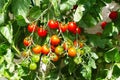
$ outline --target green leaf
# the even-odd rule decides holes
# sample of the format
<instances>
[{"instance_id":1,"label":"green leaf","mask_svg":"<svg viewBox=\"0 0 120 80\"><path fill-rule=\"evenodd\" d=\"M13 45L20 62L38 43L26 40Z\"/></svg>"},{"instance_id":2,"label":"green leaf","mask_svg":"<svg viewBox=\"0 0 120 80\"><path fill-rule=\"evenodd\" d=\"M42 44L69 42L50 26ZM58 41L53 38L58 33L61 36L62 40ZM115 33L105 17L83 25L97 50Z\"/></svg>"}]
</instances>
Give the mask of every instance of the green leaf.
<instances>
[{"instance_id":1,"label":"green leaf","mask_svg":"<svg viewBox=\"0 0 120 80\"><path fill-rule=\"evenodd\" d=\"M5 12L12 0L0 0L0 12Z\"/></svg>"},{"instance_id":2,"label":"green leaf","mask_svg":"<svg viewBox=\"0 0 120 80\"><path fill-rule=\"evenodd\" d=\"M13 41L12 42L13 34L12 25L10 24L5 26L0 27L0 32L9 43L11 44Z\"/></svg>"},{"instance_id":3,"label":"green leaf","mask_svg":"<svg viewBox=\"0 0 120 80\"><path fill-rule=\"evenodd\" d=\"M75 4L76 4L78 0L67 0L67 1L61 4L60 7L61 12L62 11L66 11L72 9Z\"/></svg>"},{"instance_id":4,"label":"green leaf","mask_svg":"<svg viewBox=\"0 0 120 80\"><path fill-rule=\"evenodd\" d=\"M5 13L3 12L1 13L0 14L0 25L4 23L5 21Z\"/></svg>"},{"instance_id":5,"label":"green leaf","mask_svg":"<svg viewBox=\"0 0 120 80\"><path fill-rule=\"evenodd\" d=\"M91 53L91 57L95 59L98 59L98 55L96 53L92 52Z\"/></svg>"},{"instance_id":6,"label":"green leaf","mask_svg":"<svg viewBox=\"0 0 120 80\"><path fill-rule=\"evenodd\" d=\"M14 56L12 52L11 53L11 49L7 49L7 54L5 55L4 56L5 61L10 64L11 64L12 61Z\"/></svg>"},{"instance_id":7,"label":"green leaf","mask_svg":"<svg viewBox=\"0 0 120 80\"><path fill-rule=\"evenodd\" d=\"M93 67L91 68L96 69L96 64L94 59L90 58L88 62L88 66Z\"/></svg>"},{"instance_id":8,"label":"green leaf","mask_svg":"<svg viewBox=\"0 0 120 80\"><path fill-rule=\"evenodd\" d=\"M34 21L39 19L41 16L41 11L39 7L37 6L35 6L31 8L28 14L28 17L30 21Z\"/></svg>"},{"instance_id":9,"label":"green leaf","mask_svg":"<svg viewBox=\"0 0 120 80\"><path fill-rule=\"evenodd\" d=\"M112 75L117 78L120 76L120 72L119 74L120 68L120 63L118 63L114 65L113 70L113 74Z\"/></svg>"},{"instance_id":10,"label":"green leaf","mask_svg":"<svg viewBox=\"0 0 120 80\"><path fill-rule=\"evenodd\" d=\"M118 28L113 25L112 23L108 23L103 32L103 35L106 36L110 36L117 35L119 31L118 32Z\"/></svg>"},{"instance_id":11,"label":"green leaf","mask_svg":"<svg viewBox=\"0 0 120 80\"><path fill-rule=\"evenodd\" d=\"M70 59L69 64L68 70L70 75L75 71L75 69L76 65L72 59Z\"/></svg>"},{"instance_id":12,"label":"green leaf","mask_svg":"<svg viewBox=\"0 0 120 80\"><path fill-rule=\"evenodd\" d=\"M19 15L17 17L16 15L17 24L20 26L26 26L26 23L23 17L24 16Z\"/></svg>"},{"instance_id":13,"label":"green leaf","mask_svg":"<svg viewBox=\"0 0 120 80\"><path fill-rule=\"evenodd\" d=\"M110 49L110 50L106 52L104 57L106 62L108 63L116 61L116 62L120 60L118 59L120 55L118 57L119 52L117 48L114 48Z\"/></svg>"},{"instance_id":14,"label":"green leaf","mask_svg":"<svg viewBox=\"0 0 120 80\"><path fill-rule=\"evenodd\" d=\"M84 18L82 18L85 23L88 27L92 27L96 25L98 22L96 20L91 14L87 13L87 14L82 17Z\"/></svg>"},{"instance_id":15,"label":"green leaf","mask_svg":"<svg viewBox=\"0 0 120 80\"><path fill-rule=\"evenodd\" d=\"M28 13L29 12L30 2L30 0L12 0L12 11L15 16L16 16L20 15L24 17L26 21L27 12Z\"/></svg>"},{"instance_id":16,"label":"green leaf","mask_svg":"<svg viewBox=\"0 0 120 80\"><path fill-rule=\"evenodd\" d=\"M74 21L76 22L80 21L83 15L83 11L85 10L83 5L78 5L77 9L74 15Z\"/></svg>"},{"instance_id":17,"label":"green leaf","mask_svg":"<svg viewBox=\"0 0 120 80\"><path fill-rule=\"evenodd\" d=\"M7 51L7 49L9 46L3 43L1 43L0 46L0 56L6 55L5 54Z\"/></svg>"},{"instance_id":18,"label":"green leaf","mask_svg":"<svg viewBox=\"0 0 120 80\"><path fill-rule=\"evenodd\" d=\"M107 43L107 39L104 39L103 37L103 39L100 37L96 35L88 35L90 43L92 46L97 47L104 48L105 46L106 43L107 45L106 41Z\"/></svg>"},{"instance_id":19,"label":"green leaf","mask_svg":"<svg viewBox=\"0 0 120 80\"><path fill-rule=\"evenodd\" d=\"M4 57L0 56L0 63L1 65L4 61Z\"/></svg>"},{"instance_id":20,"label":"green leaf","mask_svg":"<svg viewBox=\"0 0 120 80\"><path fill-rule=\"evenodd\" d=\"M120 54L118 50L117 51L114 57L116 63L119 62L120 62Z\"/></svg>"},{"instance_id":21,"label":"green leaf","mask_svg":"<svg viewBox=\"0 0 120 80\"><path fill-rule=\"evenodd\" d=\"M87 80L91 80L91 76L92 70L91 72L91 67L90 67L86 65L84 65L82 70L81 73L83 77Z\"/></svg>"},{"instance_id":22,"label":"green leaf","mask_svg":"<svg viewBox=\"0 0 120 80\"><path fill-rule=\"evenodd\" d=\"M57 16L61 15L60 14L58 3L60 3L56 0L50 0L50 1L52 4L54 8L55 15Z\"/></svg>"}]
</instances>

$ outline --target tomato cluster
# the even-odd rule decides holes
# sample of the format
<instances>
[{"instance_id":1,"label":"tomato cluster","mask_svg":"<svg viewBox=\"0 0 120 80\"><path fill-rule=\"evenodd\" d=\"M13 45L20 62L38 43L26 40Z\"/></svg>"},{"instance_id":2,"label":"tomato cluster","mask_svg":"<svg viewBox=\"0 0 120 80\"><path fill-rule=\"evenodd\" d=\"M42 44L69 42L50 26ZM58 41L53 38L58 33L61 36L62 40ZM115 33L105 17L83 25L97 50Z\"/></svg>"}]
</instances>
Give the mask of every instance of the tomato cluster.
<instances>
[{"instance_id":1,"label":"tomato cluster","mask_svg":"<svg viewBox=\"0 0 120 80\"><path fill-rule=\"evenodd\" d=\"M72 41L70 38L68 42L63 36L65 35L62 33L73 33L73 35L78 34L80 37L80 35L82 31L83 30L79 27L78 27L76 23L72 21L67 24L63 24L62 22L58 22L57 20L51 20L53 19L49 20L47 24L49 26L45 28L46 27L42 26L38 27L38 25L34 23L28 25L27 27L28 31L30 34L30 36L25 38L23 41L24 46L26 47L27 51L23 51L24 53L23 52L23 57L30 57L32 61L29 65L29 67L31 70L35 70L37 69L37 65L36 63L40 61L40 55L42 55L42 59L41 57L42 62L46 64L50 61L56 62L62 57L70 56L69 57L71 58L79 56L83 53L80 52L84 46L84 42L83 42L80 40L76 40ZM33 40L37 40L33 38L36 38L32 36L34 36L34 34L37 34L40 38L41 39L45 39L47 35L48 40L49 38L48 42L43 43L39 43ZM56 33L52 33L49 31L54 31L54 29ZM28 54L29 52L29 56Z\"/></svg>"}]
</instances>

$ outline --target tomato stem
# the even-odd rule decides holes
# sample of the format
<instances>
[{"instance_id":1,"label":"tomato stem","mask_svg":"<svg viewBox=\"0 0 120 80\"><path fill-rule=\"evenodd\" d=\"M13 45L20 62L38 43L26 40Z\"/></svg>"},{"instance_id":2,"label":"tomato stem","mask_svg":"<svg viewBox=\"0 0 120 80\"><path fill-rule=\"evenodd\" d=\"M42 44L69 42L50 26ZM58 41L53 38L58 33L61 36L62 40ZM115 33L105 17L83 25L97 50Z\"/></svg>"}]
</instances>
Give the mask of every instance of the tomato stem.
<instances>
[{"instance_id":1,"label":"tomato stem","mask_svg":"<svg viewBox=\"0 0 120 80\"><path fill-rule=\"evenodd\" d=\"M16 45L13 45L12 47L20 56L20 51L14 46Z\"/></svg>"}]
</instances>

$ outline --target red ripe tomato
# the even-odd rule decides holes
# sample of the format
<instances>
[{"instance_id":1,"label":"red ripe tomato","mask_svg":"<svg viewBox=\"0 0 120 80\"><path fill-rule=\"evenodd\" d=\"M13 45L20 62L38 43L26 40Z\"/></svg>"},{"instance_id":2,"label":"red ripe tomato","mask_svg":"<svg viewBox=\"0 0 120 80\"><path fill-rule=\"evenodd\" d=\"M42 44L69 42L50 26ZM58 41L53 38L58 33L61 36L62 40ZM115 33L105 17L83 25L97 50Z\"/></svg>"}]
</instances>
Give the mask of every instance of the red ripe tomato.
<instances>
[{"instance_id":1,"label":"red ripe tomato","mask_svg":"<svg viewBox=\"0 0 120 80\"><path fill-rule=\"evenodd\" d=\"M118 16L118 12L116 11L111 11L110 15L109 13L109 18L113 20L115 20Z\"/></svg>"},{"instance_id":2,"label":"red ripe tomato","mask_svg":"<svg viewBox=\"0 0 120 80\"><path fill-rule=\"evenodd\" d=\"M32 49L32 51L36 54L40 54L42 49L40 45L35 45Z\"/></svg>"},{"instance_id":3,"label":"red ripe tomato","mask_svg":"<svg viewBox=\"0 0 120 80\"><path fill-rule=\"evenodd\" d=\"M51 20L48 22L48 26L52 29L57 29L59 26L59 22L57 21Z\"/></svg>"},{"instance_id":4,"label":"red ripe tomato","mask_svg":"<svg viewBox=\"0 0 120 80\"><path fill-rule=\"evenodd\" d=\"M41 51L42 53L47 55L50 51L50 49L46 46L48 45L43 45Z\"/></svg>"},{"instance_id":5,"label":"red ripe tomato","mask_svg":"<svg viewBox=\"0 0 120 80\"><path fill-rule=\"evenodd\" d=\"M75 57L77 54L75 47L72 47L68 49L68 56L73 57Z\"/></svg>"},{"instance_id":6,"label":"red ripe tomato","mask_svg":"<svg viewBox=\"0 0 120 80\"><path fill-rule=\"evenodd\" d=\"M35 32L37 27L35 24L29 24L27 28L29 32Z\"/></svg>"},{"instance_id":7,"label":"red ripe tomato","mask_svg":"<svg viewBox=\"0 0 120 80\"><path fill-rule=\"evenodd\" d=\"M64 24L60 23L59 30L63 31L61 32L66 32L68 28L68 26L66 25L62 25Z\"/></svg>"},{"instance_id":8,"label":"red ripe tomato","mask_svg":"<svg viewBox=\"0 0 120 80\"><path fill-rule=\"evenodd\" d=\"M52 45L58 45L60 43L60 39L57 35L53 35L50 39Z\"/></svg>"},{"instance_id":9,"label":"red ripe tomato","mask_svg":"<svg viewBox=\"0 0 120 80\"><path fill-rule=\"evenodd\" d=\"M75 22L69 22L68 25L68 30L73 33L76 31L77 26Z\"/></svg>"},{"instance_id":10,"label":"red ripe tomato","mask_svg":"<svg viewBox=\"0 0 120 80\"><path fill-rule=\"evenodd\" d=\"M73 33L76 34L80 34L81 32L81 28L77 27L75 32Z\"/></svg>"},{"instance_id":11,"label":"red ripe tomato","mask_svg":"<svg viewBox=\"0 0 120 80\"><path fill-rule=\"evenodd\" d=\"M26 37L23 41L24 46L30 46L31 44L31 39L30 41L29 37Z\"/></svg>"},{"instance_id":12,"label":"red ripe tomato","mask_svg":"<svg viewBox=\"0 0 120 80\"><path fill-rule=\"evenodd\" d=\"M47 30L46 30L42 28L38 28L38 35L41 37L46 37L47 33Z\"/></svg>"},{"instance_id":13,"label":"red ripe tomato","mask_svg":"<svg viewBox=\"0 0 120 80\"><path fill-rule=\"evenodd\" d=\"M104 20L101 24L101 28L104 29L107 24L106 20L105 22Z\"/></svg>"}]
</instances>

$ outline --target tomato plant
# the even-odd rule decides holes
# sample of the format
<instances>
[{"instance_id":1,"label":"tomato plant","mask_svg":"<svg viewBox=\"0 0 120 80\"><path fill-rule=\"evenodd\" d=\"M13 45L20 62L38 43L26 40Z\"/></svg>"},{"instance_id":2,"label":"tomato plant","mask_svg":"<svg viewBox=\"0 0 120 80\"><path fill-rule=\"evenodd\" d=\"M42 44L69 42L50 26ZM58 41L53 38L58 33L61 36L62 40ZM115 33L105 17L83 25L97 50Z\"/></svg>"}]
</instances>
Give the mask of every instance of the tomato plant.
<instances>
[{"instance_id":1,"label":"tomato plant","mask_svg":"<svg viewBox=\"0 0 120 80\"><path fill-rule=\"evenodd\" d=\"M120 73L118 72L120 69L120 22L119 24L120 18L120 0L0 0L0 80L6 79L11 80L120 80Z\"/></svg>"}]
</instances>

